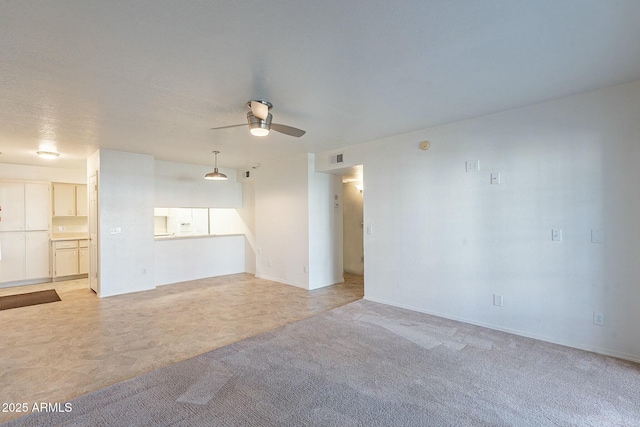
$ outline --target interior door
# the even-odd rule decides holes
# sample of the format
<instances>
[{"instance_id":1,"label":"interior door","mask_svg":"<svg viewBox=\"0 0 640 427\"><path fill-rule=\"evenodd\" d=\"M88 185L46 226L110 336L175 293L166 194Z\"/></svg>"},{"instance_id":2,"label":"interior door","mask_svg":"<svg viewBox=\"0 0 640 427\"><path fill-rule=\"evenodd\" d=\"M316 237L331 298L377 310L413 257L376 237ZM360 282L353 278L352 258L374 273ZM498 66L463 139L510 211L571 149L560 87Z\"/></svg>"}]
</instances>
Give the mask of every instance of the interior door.
<instances>
[{"instance_id":1,"label":"interior door","mask_svg":"<svg viewBox=\"0 0 640 427\"><path fill-rule=\"evenodd\" d=\"M89 244L89 280L90 288L95 292L99 294L98 266L98 241L99 237L98 228L98 212L98 178L97 172L90 176L88 189L89 195L89 235L90 239Z\"/></svg>"}]
</instances>

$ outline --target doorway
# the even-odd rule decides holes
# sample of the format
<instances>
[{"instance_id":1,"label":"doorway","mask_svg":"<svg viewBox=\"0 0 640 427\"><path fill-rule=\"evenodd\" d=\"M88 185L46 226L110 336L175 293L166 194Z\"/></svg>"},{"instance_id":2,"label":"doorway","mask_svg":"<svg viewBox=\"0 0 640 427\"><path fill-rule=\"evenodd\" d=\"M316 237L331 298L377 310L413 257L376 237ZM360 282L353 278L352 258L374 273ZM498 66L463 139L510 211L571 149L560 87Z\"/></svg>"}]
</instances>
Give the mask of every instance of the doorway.
<instances>
[{"instance_id":1,"label":"doorway","mask_svg":"<svg viewBox=\"0 0 640 427\"><path fill-rule=\"evenodd\" d=\"M350 277L351 280L363 280L364 272L364 217L363 166L359 165L349 169L348 173L343 174L342 178L343 186L343 267L345 275L353 275L361 277Z\"/></svg>"}]
</instances>

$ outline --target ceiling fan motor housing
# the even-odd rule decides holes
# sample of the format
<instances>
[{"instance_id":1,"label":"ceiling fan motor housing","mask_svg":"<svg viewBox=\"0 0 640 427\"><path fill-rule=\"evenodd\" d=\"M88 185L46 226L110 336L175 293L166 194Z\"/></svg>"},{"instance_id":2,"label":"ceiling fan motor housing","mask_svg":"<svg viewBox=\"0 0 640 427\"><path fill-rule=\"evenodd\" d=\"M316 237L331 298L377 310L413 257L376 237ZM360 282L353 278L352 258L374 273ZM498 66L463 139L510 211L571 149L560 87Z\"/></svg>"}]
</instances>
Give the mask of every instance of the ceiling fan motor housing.
<instances>
[{"instance_id":1,"label":"ceiling fan motor housing","mask_svg":"<svg viewBox=\"0 0 640 427\"><path fill-rule=\"evenodd\" d=\"M254 116L253 112L247 112L247 119L249 127L253 134L254 130L263 129L268 133L271 127L272 115L271 113L268 114L266 119L262 120Z\"/></svg>"}]
</instances>

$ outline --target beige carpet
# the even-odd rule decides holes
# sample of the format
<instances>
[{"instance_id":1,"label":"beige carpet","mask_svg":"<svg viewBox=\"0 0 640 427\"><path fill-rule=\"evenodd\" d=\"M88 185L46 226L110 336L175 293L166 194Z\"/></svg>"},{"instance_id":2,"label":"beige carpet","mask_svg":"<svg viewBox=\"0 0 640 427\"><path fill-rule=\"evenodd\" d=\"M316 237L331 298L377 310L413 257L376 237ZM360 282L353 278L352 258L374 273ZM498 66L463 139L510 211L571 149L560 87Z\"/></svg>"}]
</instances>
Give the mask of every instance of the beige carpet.
<instances>
[{"instance_id":1,"label":"beige carpet","mask_svg":"<svg viewBox=\"0 0 640 427\"><path fill-rule=\"evenodd\" d=\"M37 413L8 422L7 426L282 426L487 426L640 426L640 365L633 363L366 301L359 301L328 312L202 355L69 401L71 412Z\"/></svg>"}]
</instances>

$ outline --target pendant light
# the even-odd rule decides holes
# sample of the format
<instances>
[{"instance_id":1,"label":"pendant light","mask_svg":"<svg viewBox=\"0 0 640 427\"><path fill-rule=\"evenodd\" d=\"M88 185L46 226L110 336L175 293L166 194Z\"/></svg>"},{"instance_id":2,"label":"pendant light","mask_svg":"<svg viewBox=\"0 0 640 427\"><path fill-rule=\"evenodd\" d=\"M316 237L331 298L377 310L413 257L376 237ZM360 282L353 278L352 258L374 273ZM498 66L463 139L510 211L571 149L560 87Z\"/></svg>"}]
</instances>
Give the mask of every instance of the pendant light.
<instances>
[{"instance_id":1,"label":"pendant light","mask_svg":"<svg viewBox=\"0 0 640 427\"><path fill-rule=\"evenodd\" d=\"M210 173L206 174L204 178L208 180L217 180L219 181L226 180L229 178L224 174L219 172L217 166L217 156L219 153L219 151L213 151L213 152L215 156L215 162L214 171Z\"/></svg>"}]
</instances>

